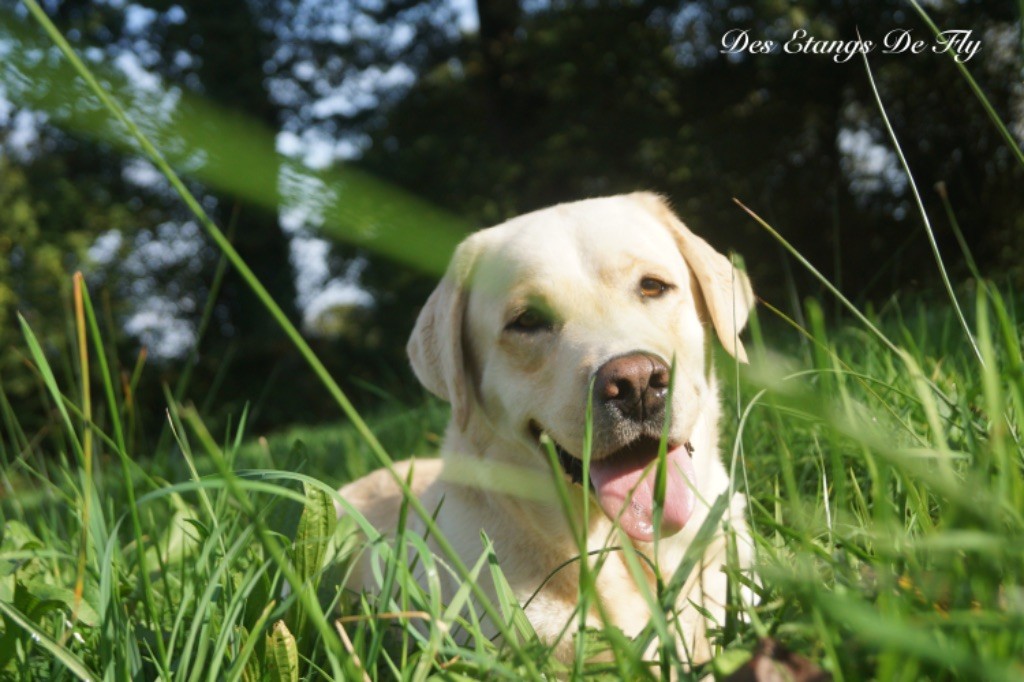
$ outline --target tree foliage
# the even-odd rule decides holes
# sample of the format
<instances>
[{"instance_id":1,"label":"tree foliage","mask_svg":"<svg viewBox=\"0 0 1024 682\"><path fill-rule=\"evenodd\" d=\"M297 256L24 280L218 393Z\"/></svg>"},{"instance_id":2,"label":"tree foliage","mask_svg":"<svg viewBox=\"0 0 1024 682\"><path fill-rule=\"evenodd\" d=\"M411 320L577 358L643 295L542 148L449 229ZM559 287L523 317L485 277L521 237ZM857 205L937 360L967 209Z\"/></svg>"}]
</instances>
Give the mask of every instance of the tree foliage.
<instances>
[{"instance_id":1,"label":"tree foliage","mask_svg":"<svg viewBox=\"0 0 1024 682\"><path fill-rule=\"evenodd\" d=\"M908 186L881 123L860 57L841 62L824 55L722 55L719 41L727 30L742 26L754 37L784 42L797 28L821 39L881 39L889 29L904 28L931 42L926 26L905 2L885 1L868 7L828 0L722 2L718 0L479 1L473 9L449 0L251 0L234 4L148 0L124 5L63 0L47 7L69 37L94 62L114 63L139 84L154 73L169 91L154 97L154 117L183 106L175 93L192 92L238 116L238 125L275 131L280 149L315 166L354 165L483 226L562 200L647 188L667 194L683 218L718 247L743 254L760 296L797 313L800 298L818 291L789 266L780 249L732 203L734 196L754 207L853 298L882 301L894 291L931 286L936 271ZM58 131L60 107L85 108L85 98L53 91L19 102L18 88L47 88L47 83L18 81L16 68L0 79L0 93L15 100L0 110L0 217L1 371L6 391L22 398L31 393L31 378L12 349L14 309L34 317L33 326L57 346L65 330L63 291L73 268L87 267L92 283L107 288L111 320L131 333L119 348L125 365L133 363L139 339L156 346L139 317L147 311L156 329L173 319L183 331L180 348L192 347L218 257L147 165L97 140ZM933 185L944 182L968 244L986 271L1024 278L1017 256L1024 243L1020 168L947 55L871 53L869 62L938 232L942 251L955 266L960 256ZM271 320L241 283L230 275L219 290L188 398L217 403L236 415L245 401L256 401L258 426L332 416ZM414 386L404 361L404 339L437 274L414 271L364 246L333 245L328 255L329 274L354 273L374 303L337 308L316 327L336 333L316 342L332 370L364 402L378 399L364 387ZM221 194L194 182L208 210L223 225L234 224L236 246L292 318L299 317L296 277L310 268L297 244L317 238L318 222L300 217L284 228L289 213L265 208L286 199L282 187L263 197ZM1012 3L930 2L927 8L941 27L971 29L984 48L968 66L1017 137L1024 128L1020 19ZM20 43L33 29L22 12L4 10L0 43L32 59L60 61L54 51ZM233 173L283 179L283 166L253 167L244 149L236 149ZM338 185L335 203L389 203L387 194L365 196L365 185ZM167 358L149 363L170 386L177 382L182 362ZM155 392L143 400L158 415L163 396ZM26 146L27 129L39 137Z\"/></svg>"},{"instance_id":2,"label":"tree foliage","mask_svg":"<svg viewBox=\"0 0 1024 682\"><path fill-rule=\"evenodd\" d=\"M782 296L782 267L769 241L730 201L736 196L768 216L798 247L856 297L880 298L901 287L931 281L935 270L909 190L881 124L860 58L837 64L827 56L777 54L732 58L719 54L719 38L732 27L748 28L753 36L784 41L798 28L822 39L854 39L857 31L879 42L888 30L910 27L918 38L931 40L926 29L904 2L876 3L869 8L843 3L606 2L545 5L533 10L513 6L500 20L482 21L479 34L438 55L433 68L379 120L363 162L374 171L470 215L483 224L568 198L645 188L667 193L683 217L719 246L746 254L759 291L773 299ZM1016 267L1002 250L1021 235L1020 168L949 59L943 55L874 55L870 58L887 107L935 221L941 225L945 250L956 261L956 248L932 185L945 181L970 244L987 264ZM942 26L969 28L983 41L985 55L970 66L1004 117L1013 121L1021 106L1019 24L1012 7L977 3L942 3L936 16Z\"/></svg>"}]
</instances>

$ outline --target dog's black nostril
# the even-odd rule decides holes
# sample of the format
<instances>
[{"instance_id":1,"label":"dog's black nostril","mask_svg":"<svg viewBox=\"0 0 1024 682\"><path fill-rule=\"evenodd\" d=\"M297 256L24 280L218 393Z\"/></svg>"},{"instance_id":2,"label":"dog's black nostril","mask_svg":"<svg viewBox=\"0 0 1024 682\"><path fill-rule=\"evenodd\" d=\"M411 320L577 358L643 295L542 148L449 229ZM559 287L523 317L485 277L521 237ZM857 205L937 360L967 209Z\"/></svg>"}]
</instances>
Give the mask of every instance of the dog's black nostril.
<instances>
[{"instance_id":1,"label":"dog's black nostril","mask_svg":"<svg viewBox=\"0 0 1024 682\"><path fill-rule=\"evenodd\" d=\"M609 381L606 385L604 392L604 398L607 400L614 400L631 401L635 400L635 388L632 382L626 378L622 378L617 380Z\"/></svg>"},{"instance_id":2,"label":"dog's black nostril","mask_svg":"<svg viewBox=\"0 0 1024 682\"><path fill-rule=\"evenodd\" d=\"M670 381L670 374L669 369L656 364L650 378L649 385L651 388L658 389L667 389Z\"/></svg>"}]
</instances>

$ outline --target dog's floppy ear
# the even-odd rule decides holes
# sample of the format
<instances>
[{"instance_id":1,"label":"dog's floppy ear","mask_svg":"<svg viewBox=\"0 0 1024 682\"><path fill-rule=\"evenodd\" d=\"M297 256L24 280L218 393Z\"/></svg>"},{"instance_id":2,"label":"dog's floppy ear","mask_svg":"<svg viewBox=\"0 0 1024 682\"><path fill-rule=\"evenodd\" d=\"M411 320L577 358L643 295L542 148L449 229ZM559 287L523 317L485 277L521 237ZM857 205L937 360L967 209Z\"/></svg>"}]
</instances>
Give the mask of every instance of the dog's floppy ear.
<instances>
[{"instance_id":1,"label":"dog's floppy ear","mask_svg":"<svg viewBox=\"0 0 1024 682\"><path fill-rule=\"evenodd\" d=\"M748 276L733 266L729 259L691 231L675 214L663 198L652 193L639 193L634 196L639 200L667 226L675 239L679 249L697 282L713 326L724 348L741 362L747 362L746 352L738 337L739 333L745 325L754 303L752 288Z\"/></svg>"},{"instance_id":2,"label":"dog's floppy ear","mask_svg":"<svg viewBox=\"0 0 1024 682\"><path fill-rule=\"evenodd\" d=\"M467 239L457 249L445 275L431 294L419 315L407 345L407 352L415 375L428 390L451 404L453 418L460 428L465 427L469 412L465 354L463 348L462 332L467 296L465 288L472 265L472 239Z\"/></svg>"}]
</instances>

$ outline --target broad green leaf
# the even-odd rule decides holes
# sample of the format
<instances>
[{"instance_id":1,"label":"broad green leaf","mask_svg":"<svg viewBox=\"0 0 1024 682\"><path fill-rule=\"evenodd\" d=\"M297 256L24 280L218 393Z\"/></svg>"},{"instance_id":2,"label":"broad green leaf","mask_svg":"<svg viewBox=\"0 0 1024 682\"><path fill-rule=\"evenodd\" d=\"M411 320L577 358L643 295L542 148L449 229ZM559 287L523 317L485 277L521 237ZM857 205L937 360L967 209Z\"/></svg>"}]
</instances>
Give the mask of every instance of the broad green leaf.
<instances>
[{"instance_id":1,"label":"broad green leaf","mask_svg":"<svg viewBox=\"0 0 1024 682\"><path fill-rule=\"evenodd\" d=\"M3 527L3 536L0 542L0 552L9 552L22 550L41 549L46 545L34 534L28 526L21 522L16 520L8 520Z\"/></svg>"},{"instance_id":2,"label":"broad green leaf","mask_svg":"<svg viewBox=\"0 0 1024 682\"><path fill-rule=\"evenodd\" d=\"M198 551L201 545L201 530L195 526L199 518L193 508L183 508L175 511L169 522L166 533L162 539L161 546L162 563L169 565L176 565L187 559Z\"/></svg>"},{"instance_id":3,"label":"broad green leaf","mask_svg":"<svg viewBox=\"0 0 1024 682\"><path fill-rule=\"evenodd\" d=\"M298 682L299 676L297 642L282 619L274 623L271 634L267 637L266 646L269 679L275 682Z\"/></svg>"},{"instance_id":4,"label":"broad green leaf","mask_svg":"<svg viewBox=\"0 0 1024 682\"><path fill-rule=\"evenodd\" d=\"M30 594L41 602L54 602L73 610L75 604L74 591L64 586L53 584L41 578L37 578L27 582L24 587ZM97 612L87 599L83 599L78 602L77 620L88 627L95 627L99 624L100 620Z\"/></svg>"},{"instance_id":5,"label":"broad green leaf","mask_svg":"<svg viewBox=\"0 0 1024 682\"><path fill-rule=\"evenodd\" d=\"M292 549L292 560L299 575L305 582L313 579L321 570L326 551L337 524L337 513L331 498L326 492L304 483L304 488L307 502L300 519Z\"/></svg>"},{"instance_id":6,"label":"broad green leaf","mask_svg":"<svg viewBox=\"0 0 1024 682\"><path fill-rule=\"evenodd\" d=\"M711 664L716 678L725 678L735 673L745 664L750 660L752 656L751 652L740 649L730 649L724 651L713 659Z\"/></svg>"}]
</instances>

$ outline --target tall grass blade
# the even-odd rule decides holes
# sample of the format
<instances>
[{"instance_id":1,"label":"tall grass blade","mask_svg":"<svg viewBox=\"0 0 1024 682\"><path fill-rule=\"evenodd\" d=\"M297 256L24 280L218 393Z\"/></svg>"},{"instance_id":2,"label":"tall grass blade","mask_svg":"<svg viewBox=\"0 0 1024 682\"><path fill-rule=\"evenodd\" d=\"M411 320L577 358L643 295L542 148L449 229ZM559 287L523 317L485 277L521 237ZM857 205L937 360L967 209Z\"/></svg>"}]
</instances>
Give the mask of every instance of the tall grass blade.
<instances>
[{"instance_id":1,"label":"tall grass blade","mask_svg":"<svg viewBox=\"0 0 1024 682\"><path fill-rule=\"evenodd\" d=\"M963 255L967 266L969 270L974 277L979 286L983 286L983 277L963 234L949 198L947 188L945 182L940 182L936 184L936 191L939 196L945 210L949 223Z\"/></svg>"},{"instance_id":2,"label":"tall grass blade","mask_svg":"<svg viewBox=\"0 0 1024 682\"><path fill-rule=\"evenodd\" d=\"M35 335L24 318L18 312L18 319L32 358L48 392L53 400L62 418L66 431L66 435L80 461L84 461L84 454L81 443L67 410L64 400L49 362L47 360Z\"/></svg>"},{"instance_id":3,"label":"tall grass blade","mask_svg":"<svg viewBox=\"0 0 1024 682\"><path fill-rule=\"evenodd\" d=\"M733 201L786 249L795 258L834 296L875 336L891 351L896 352L899 348L847 298L787 240L761 217L738 199L734 197Z\"/></svg>"},{"instance_id":4,"label":"tall grass blade","mask_svg":"<svg viewBox=\"0 0 1024 682\"><path fill-rule=\"evenodd\" d=\"M93 442L91 394L90 385L89 355L87 345L82 292L83 280L81 273L76 273L73 280L75 325L81 386L81 395L83 416L86 424L83 435L83 466L84 476L81 515L81 542L79 550L74 604L72 609L71 622L76 623L83 594L88 553L90 516L93 493L93 455L92 446Z\"/></svg>"},{"instance_id":5,"label":"tall grass blade","mask_svg":"<svg viewBox=\"0 0 1024 682\"><path fill-rule=\"evenodd\" d=\"M984 361L975 339L968 325L954 291L946 269L928 216L911 170L894 131L877 88L866 52L862 51L861 55L864 63L868 79L873 95L890 138L908 180L932 250L940 276L945 287L951 304L963 331L971 346L980 364L984 367Z\"/></svg>"},{"instance_id":6,"label":"tall grass blade","mask_svg":"<svg viewBox=\"0 0 1024 682\"><path fill-rule=\"evenodd\" d=\"M966 64L956 58L957 54L955 50L946 50L956 67L967 82L984 109L989 118L995 126L1020 164L1024 167L1024 151L1008 129L979 85L968 70ZM936 37L940 45L945 45L947 41L942 32L922 7L918 0L909 0L911 5Z\"/></svg>"}]
</instances>

